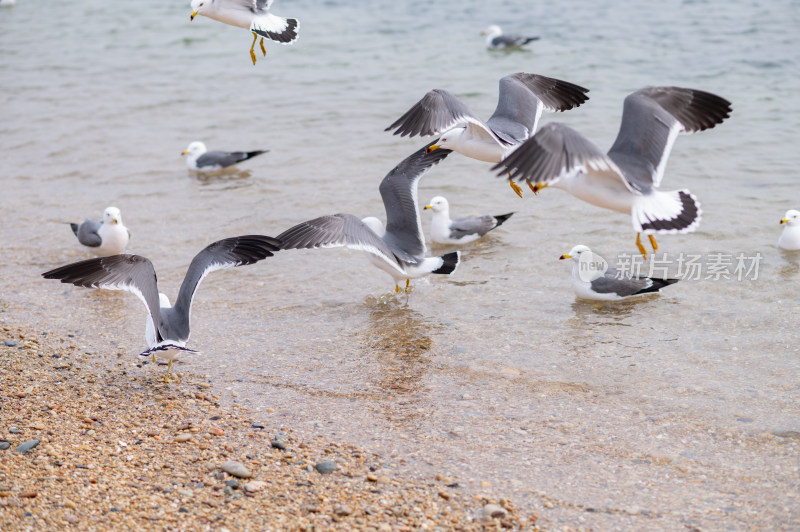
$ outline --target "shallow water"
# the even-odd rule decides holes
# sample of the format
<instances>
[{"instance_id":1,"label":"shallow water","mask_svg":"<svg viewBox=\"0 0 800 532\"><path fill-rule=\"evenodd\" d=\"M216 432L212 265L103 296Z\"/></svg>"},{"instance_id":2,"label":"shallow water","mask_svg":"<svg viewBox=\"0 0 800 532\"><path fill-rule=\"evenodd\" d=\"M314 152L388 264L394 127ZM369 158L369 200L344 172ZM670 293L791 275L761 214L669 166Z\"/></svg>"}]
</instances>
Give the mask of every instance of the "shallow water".
<instances>
[{"instance_id":1,"label":"shallow water","mask_svg":"<svg viewBox=\"0 0 800 532\"><path fill-rule=\"evenodd\" d=\"M256 266L215 273L204 281L194 305L192 346L207 354L184 361L184 369L206 375L268 420L354 441L384 454L389 464L427 477L435 471L458 477L466 490L507 493L551 522L626 527L727 524L798 525L796 440L773 436L800 430L800 348L797 325L800 255L778 250L779 220L787 208L797 208L798 65L800 11L793 2L668 2L656 10L651 2L572 2L529 6L530 2L317 2L280 0L272 11L301 19L300 40L289 48L268 43L268 56L251 65L248 33L201 17L190 23L187 3L150 1L114 6L90 0L42 5L24 0L0 11L0 177L2 184L0 300L14 320L76 334L89 351L140 352L144 315L135 296L72 288L41 280L41 271L85 257L64 222L99 216L108 204L120 207L133 236L128 251L153 258L164 291L173 297L192 254L213 240L241 233L277 234L299 221L336 211L384 217L377 184L392 167L426 141L394 137L382 130L432 87L451 89L480 117L488 117L496 103L497 79L521 70L562 78L590 88L590 101L578 110L542 118L569 123L605 149L614 139L625 94L647 85L673 84L708 90L733 101L733 116L713 130L678 138L662 188L690 188L702 203L704 218L697 233L658 238L674 275L680 257L701 256L701 280L683 280L659 297L605 306L574 300L562 253L583 242L611 261L635 252L629 219L579 202L557 189L519 199L482 164L453 154L421 180L420 201L445 194L455 215L516 212L506 225L465 249L456 275L415 281L410 295L393 295L393 281L357 253L340 250L283 252ZM211 149L271 149L233 172L200 178L189 172L179 154L191 140L204 140ZM478 32L490 23L543 37L523 53L488 53ZM760 258L757 272L736 280L736 255ZM731 260L721 279L707 278L716 252ZM547 511L535 489L564 502ZM574 513L581 504L609 511ZM762 500L776 501L765 513Z\"/></svg>"}]
</instances>

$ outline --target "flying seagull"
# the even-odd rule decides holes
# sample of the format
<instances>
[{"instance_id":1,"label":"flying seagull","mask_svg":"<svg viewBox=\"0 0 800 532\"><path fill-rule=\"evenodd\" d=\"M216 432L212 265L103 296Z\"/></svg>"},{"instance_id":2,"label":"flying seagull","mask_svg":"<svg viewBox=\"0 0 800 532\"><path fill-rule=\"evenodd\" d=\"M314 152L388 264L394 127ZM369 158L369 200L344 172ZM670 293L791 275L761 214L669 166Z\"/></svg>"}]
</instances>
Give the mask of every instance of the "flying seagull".
<instances>
[{"instance_id":1,"label":"flying seagull","mask_svg":"<svg viewBox=\"0 0 800 532\"><path fill-rule=\"evenodd\" d=\"M535 192L547 186L560 188L591 204L631 215L633 227L637 233L636 246L645 257L646 251L640 240L641 233L648 234L653 250L657 249L654 233L684 233L693 231L698 227L702 212L696 197L687 190L659 191L668 157L678 134L694 132L712 128L728 117L731 111L730 102L711 93L693 89L674 87L648 87L628 95L625 100L621 124L616 140L606 155L586 138L568 126L558 123L549 123L505 159L493 167L499 176L508 174L509 180L526 180Z\"/></svg>"},{"instance_id":2,"label":"flying seagull","mask_svg":"<svg viewBox=\"0 0 800 532\"><path fill-rule=\"evenodd\" d=\"M277 238L283 242L282 249L294 249L328 247L345 247L367 252L373 264L393 277L396 282L395 292L400 292L399 281L406 280L406 292L409 288L410 279L432 274L452 274L460 261L460 252L453 252L437 257L425 257L426 247L421 225L417 196L418 183L423 174L448 154L439 152L428 153L427 145L405 159L384 177L379 187L386 213L386 227L377 218L369 217L362 220L352 214L337 214L325 216L303 222L283 232Z\"/></svg>"},{"instance_id":3,"label":"flying seagull","mask_svg":"<svg viewBox=\"0 0 800 532\"><path fill-rule=\"evenodd\" d=\"M247 160L264 153L266 153L270 150L260 150L245 152L231 152L215 150L208 152L204 143L200 141L194 141L189 144L186 150L182 151L182 155L188 155L186 162L189 169L201 171L213 171L228 167Z\"/></svg>"},{"instance_id":4,"label":"flying seagull","mask_svg":"<svg viewBox=\"0 0 800 532\"><path fill-rule=\"evenodd\" d=\"M525 36L513 34L504 34L501 28L496 25L491 25L480 33L486 36L486 42L487 48L494 50L512 49L519 48L532 41L539 40L539 36Z\"/></svg>"},{"instance_id":5,"label":"flying seagull","mask_svg":"<svg viewBox=\"0 0 800 532\"><path fill-rule=\"evenodd\" d=\"M625 299L636 296L659 292L663 287L676 283L678 279L658 279L642 276L622 275L615 269L606 269L607 265L604 259L595 254L586 245L576 245L566 254L560 256L561 260L573 258L572 283L576 296L581 299L596 300L604 301Z\"/></svg>"},{"instance_id":6,"label":"flying seagull","mask_svg":"<svg viewBox=\"0 0 800 532\"><path fill-rule=\"evenodd\" d=\"M86 220L80 224L70 223L70 227L80 243L85 246L97 256L104 257L121 253L125 250L130 238L130 232L123 224L121 212L117 207L109 206L104 211L102 221Z\"/></svg>"},{"instance_id":7,"label":"flying seagull","mask_svg":"<svg viewBox=\"0 0 800 532\"><path fill-rule=\"evenodd\" d=\"M568 110L581 105L587 100L587 89L565 81L529 73L516 73L500 78L498 103L494 113L485 123L476 117L457 97L444 89L433 89L385 130L395 130L394 135L409 136L422 135L426 136L440 135L439 139L430 145L430 150L445 149L458 152L468 157L498 164L536 131L539 118L544 110L553 112ZM511 180L512 189L521 197L521 189Z\"/></svg>"},{"instance_id":8,"label":"flying seagull","mask_svg":"<svg viewBox=\"0 0 800 532\"><path fill-rule=\"evenodd\" d=\"M148 347L140 356L151 356L169 360L168 369L164 379L167 383L172 362L181 351L196 353L198 352L185 347L190 335L190 317L191 305L197 288L204 277L211 272L219 269L252 264L271 256L280 248L280 241L272 237L259 235L244 235L225 239L212 243L197 254L192 260L179 290L175 305L171 306L166 295L158 292L155 270L150 260L139 255L127 254L91 259L63 266L41 274L46 279L60 279L62 283L71 283L77 286L115 290L124 290L134 293L144 304L147 310L145 337Z\"/></svg>"},{"instance_id":9,"label":"flying seagull","mask_svg":"<svg viewBox=\"0 0 800 532\"><path fill-rule=\"evenodd\" d=\"M446 198L437 195L423 208L432 210L433 214L431 225L431 241L442 244L464 244L476 240L493 229L503 224L514 213L493 216L487 215L476 217L466 217L451 219L449 213L449 204Z\"/></svg>"},{"instance_id":10,"label":"flying seagull","mask_svg":"<svg viewBox=\"0 0 800 532\"><path fill-rule=\"evenodd\" d=\"M266 57L266 50L264 46L264 37L282 44L289 44L297 39L298 20L291 18L287 19L271 14L269 10L273 0L191 0L191 21L199 14L227 24L248 29L253 33L253 40L250 50L250 54L253 64L256 65L256 55L254 51L256 40L261 36L260 45L262 53Z\"/></svg>"},{"instance_id":11,"label":"flying seagull","mask_svg":"<svg viewBox=\"0 0 800 532\"><path fill-rule=\"evenodd\" d=\"M784 216L780 221L780 224L785 224L785 226L778 241L778 246L783 249L788 250L800 250L800 211L794 210L792 209L787 211Z\"/></svg>"}]
</instances>

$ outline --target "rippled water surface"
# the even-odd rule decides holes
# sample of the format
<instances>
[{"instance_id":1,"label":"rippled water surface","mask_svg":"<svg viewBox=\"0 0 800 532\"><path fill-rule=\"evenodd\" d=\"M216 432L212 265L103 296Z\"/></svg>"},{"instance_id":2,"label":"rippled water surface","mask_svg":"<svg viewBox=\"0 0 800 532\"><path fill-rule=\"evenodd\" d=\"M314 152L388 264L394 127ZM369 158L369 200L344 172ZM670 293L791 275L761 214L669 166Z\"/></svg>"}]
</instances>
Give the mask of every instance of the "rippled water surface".
<instances>
[{"instance_id":1,"label":"rippled water surface","mask_svg":"<svg viewBox=\"0 0 800 532\"><path fill-rule=\"evenodd\" d=\"M394 137L382 130L432 87L447 88L484 119L495 107L499 77L523 70L562 78L590 88L590 101L578 110L542 119L567 122L606 149L615 138L625 94L644 86L672 84L708 90L733 101L733 116L713 130L677 139L662 188L690 188L703 204L704 218L697 233L658 238L673 275L680 256L701 256L701 278L684 280L655 298L605 306L574 300L567 265L556 259L579 242L611 260L635 251L629 218L584 204L559 190L518 198L481 163L454 154L422 179L419 201L447 195L454 215L516 212L506 225L463 249L463 261L455 275L415 281L409 295L393 295L393 281L358 253L339 250L282 252L256 266L214 273L205 280L194 304L192 346L206 355L185 360L179 369L207 375L267 420L354 442L383 453L389 465L426 476L438 471L460 479L463 489L508 494L546 520L606 528L730 524L792 528L800 523L796 434L800 432L798 314L800 256L778 250L779 221L786 209L799 207L798 181L800 10L795 2L640 1L506 2L322 2L278 0L272 11L301 19L300 40L290 48L268 43L268 56L251 65L248 32L200 17L190 23L188 2L20 2L0 11L0 299L9 318L52 331L73 332L92 352L140 352L145 314L135 296L67 287L38 277L46 269L87 257L64 222L99 216L107 205L118 205L133 236L128 250L153 259L164 291L174 297L190 257L212 240L243 233L277 234L300 221L336 211L384 217L377 184L392 167L425 142ZM231 172L202 178L188 172L179 154L194 139L218 149L272 150ZM488 53L478 32L490 23L542 36L527 52ZM733 261L718 280L708 269L717 253ZM759 266L739 281L734 270L739 254ZM545 511L538 489L560 503Z\"/></svg>"}]
</instances>

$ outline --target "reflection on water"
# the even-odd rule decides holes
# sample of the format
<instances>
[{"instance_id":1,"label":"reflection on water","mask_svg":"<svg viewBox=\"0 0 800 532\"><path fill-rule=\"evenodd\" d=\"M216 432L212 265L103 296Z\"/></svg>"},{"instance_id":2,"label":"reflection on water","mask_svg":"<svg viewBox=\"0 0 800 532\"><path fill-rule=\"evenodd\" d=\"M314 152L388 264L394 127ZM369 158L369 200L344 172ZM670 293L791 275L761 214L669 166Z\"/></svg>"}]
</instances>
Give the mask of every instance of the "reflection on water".
<instances>
[{"instance_id":1,"label":"reflection on water","mask_svg":"<svg viewBox=\"0 0 800 532\"><path fill-rule=\"evenodd\" d=\"M786 281L791 280L797 276L800 271L800 251L789 251L781 249L781 258L783 261L780 265L778 271L781 278Z\"/></svg>"},{"instance_id":2,"label":"reflection on water","mask_svg":"<svg viewBox=\"0 0 800 532\"><path fill-rule=\"evenodd\" d=\"M250 180L252 174L252 170L241 170L234 167L224 168L214 172L200 172L188 170L189 175L196 180L203 186L211 186L218 190L233 190L252 186L252 180Z\"/></svg>"}]
</instances>

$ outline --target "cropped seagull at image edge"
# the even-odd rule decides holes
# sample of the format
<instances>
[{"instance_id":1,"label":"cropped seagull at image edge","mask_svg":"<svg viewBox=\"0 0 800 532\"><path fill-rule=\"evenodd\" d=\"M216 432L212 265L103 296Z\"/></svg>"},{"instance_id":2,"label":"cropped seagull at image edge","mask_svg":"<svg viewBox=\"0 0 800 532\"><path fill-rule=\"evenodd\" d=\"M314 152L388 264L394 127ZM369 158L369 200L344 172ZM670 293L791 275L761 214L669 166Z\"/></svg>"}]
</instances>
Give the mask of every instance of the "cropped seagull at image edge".
<instances>
[{"instance_id":1,"label":"cropped seagull at image edge","mask_svg":"<svg viewBox=\"0 0 800 532\"><path fill-rule=\"evenodd\" d=\"M266 57L266 50L264 46L264 38L283 44L289 44L297 39L298 20L291 18L287 19L271 14L269 10L273 0L191 0L191 6L192 12L190 17L191 21L199 14L227 24L248 29L253 33L253 39L250 50L250 55L254 66L257 59L254 50L256 40L261 36L260 45L262 53Z\"/></svg>"},{"instance_id":2,"label":"cropped seagull at image edge","mask_svg":"<svg viewBox=\"0 0 800 532\"><path fill-rule=\"evenodd\" d=\"M576 245L566 254L560 256L560 260L573 259L572 282L576 296L580 299L603 301L619 300L654 293L659 293L663 287L676 283L678 279L659 279L642 276L621 275L614 269L607 269L607 265L603 259L591 252L590 248L584 245ZM593 266L582 269L582 265ZM599 264L606 268L598 268Z\"/></svg>"},{"instance_id":3,"label":"cropped seagull at image edge","mask_svg":"<svg viewBox=\"0 0 800 532\"><path fill-rule=\"evenodd\" d=\"M367 252L372 264L391 275L396 283L395 292L400 292L399 281L406 280L406 293L409 289L410 279L433 274L452 274L460 262L460 252L454 252L436 257L425 257L426 247L422 230L417 198L418 181L430 168L446 157L447 153L438 152L428 153L428 146L425 146L402 161L384 177L379 187L386 214L386 226L378 219L372 216L362 219L350 214L337 214L324 216L303 222L281 233L277 238L282 241L281 249L301 249L335 247L345 247Z\"/></svg>"},{"instance_id":4,"label":"cropped seagull at image edge","mask_svg":"<svg viewBox=\"0 0 800 532\"><path fill-rule=\"evenodd\" d=\"M780 224L785 226L778 240L778 246L782 249L791 251L800 250L800 211L791 209L785 213L784 217L780 220Z\"/></svg>"},{"instance_id":5,"label":"cropped seagull at image edge","mask_svg":"<svg viewBox=\"0 0 800 532\"><path fill-rule=\"evenodd\" d=\"M232 166L238 163L243 162L259 155L269 152L269 150L258 150L246 152L240 151L236 152L232 152L216 150L208 151L204 143L200 141L194 141L189 144L187 148L181 154L187 156L186 162L189 169L199 171L213 171Z\"/></svg>"},{"instance_id":6,"label":"cropped seagull at image edge","mask_svg":"<svg viewBox=\"0 0 800 532\"><path fill-rule=\"evenodd\" d=\"M182 283L173 307L166 295L158 291L156 276L152 261L139 255L125 254L87 260L69 264L41 274L45 279L56 279L82 287L129 291L137 296L145 305L147 312L145 336L148 348L139 355L157 357L170 361L163 382L168 382L172 362L180 352L198 353L185 347L190 335L190 312L195 293L200 283L210 272L221 269L252 264L271 256L280 249L280 241L272 237L259 235L245 235L220 240L209 245L197 254L191 262Z\"/></svg>"},{"instance_id":7,"label":"cropped seagull at image edge","mask_svg":"<svg viewBox=\"0 0 800 532\"><path fill-rule=\"evenodd\" d=\"M525 180L535 193L548 186L562 189L590 204L630 215L636 236L636 246L644 257L647 252L641 242L641 233L647 234L654 250L658 249L654 233L688 233L697 229L702 213L698 200L689 190L658 191L674 141L680 133L692 133L712 128L724 121L731 113L731 103L716 95L699 90L676 87L648 87L632 93L625 98L621 123L617 138L606 155L584 136L564 124L549 123L493 168L501 176L508 175L509 180Z\"/></svg>"},{"instance_id":8,"label":"cropped seagull at image edge","mask_svg":"<svg viewBox=\"0 0 800 532\"><path fill-rule=\"evenodd\" d=\"M102 257L119 254L125 250L130 238L130 232L123 224L121 212L117 207L110 206L105 209L102 221L86 220L80 224L70 223L70 227L80 243L97 256Z\"/></svg>"},{"instance_id":9,"label":"cropped seagull at image edge","mask_svg":"<svg viewBox=\"0 0 800 532\"><path fill-rule=\"evenodd\" d=\"M431 151L445 149L447 154L454 150L465 156L482 161L496 163L501 161L535 133L543 110L554 112L568 110L579 106L588 100L587 89L568 82L535 74L520 72L500 78L498 101L495 111L485 123L479 119L454 95L444 89L433 89L384 131L395 130L393 134L408 137L440 135L429 147ZM521 188L510 180L511 187L518 196L522 197Z\"/></svg>"}]
</instances>

